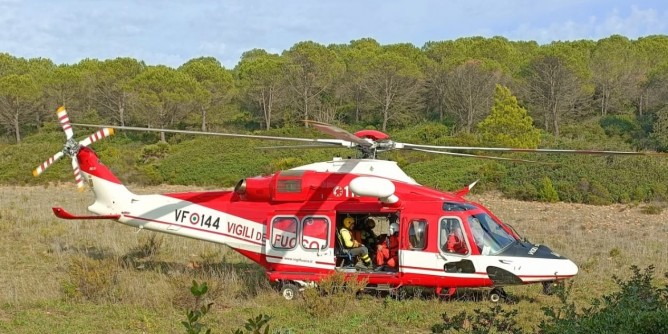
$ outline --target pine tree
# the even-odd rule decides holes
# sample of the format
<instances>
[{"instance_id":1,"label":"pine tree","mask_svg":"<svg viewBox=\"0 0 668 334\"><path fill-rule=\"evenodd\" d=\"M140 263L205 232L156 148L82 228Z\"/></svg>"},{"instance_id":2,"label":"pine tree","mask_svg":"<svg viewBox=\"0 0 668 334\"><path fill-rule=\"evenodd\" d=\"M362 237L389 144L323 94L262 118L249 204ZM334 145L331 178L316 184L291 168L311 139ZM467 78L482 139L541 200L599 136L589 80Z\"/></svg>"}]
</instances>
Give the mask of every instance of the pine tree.
<instances>
[{"instance_id":1,"label":"pine tree","mask_svg":"<svg viewBox=\"0 0 668 334\"><path fill-rule=\"evenodd\" d=\"M509 89L501 85L497 84L495 89L494 104L488 117L478 124L478 131L483 141L484 145L523 148L536 148L540 141L540 131L534 127L532 118L528 115L526 110L518 104L516 97L512 95Z\"/></svg>"}]
</instances>

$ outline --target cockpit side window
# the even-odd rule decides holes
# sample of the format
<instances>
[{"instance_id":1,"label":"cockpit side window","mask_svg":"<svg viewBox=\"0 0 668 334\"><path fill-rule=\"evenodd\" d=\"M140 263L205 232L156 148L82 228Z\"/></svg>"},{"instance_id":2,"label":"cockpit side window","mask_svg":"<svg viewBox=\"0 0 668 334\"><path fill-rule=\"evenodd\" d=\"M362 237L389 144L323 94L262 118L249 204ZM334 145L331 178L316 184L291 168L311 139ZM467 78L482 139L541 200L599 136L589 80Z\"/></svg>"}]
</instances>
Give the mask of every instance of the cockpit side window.
<instances>
[{"instance_id":1,"label":"cockpit side window","mask_svg":"<svg viewBox=\"0 0 668 334\"><path fill-rule=\"evenodd\" d=\"M420 250L425 249L427 244L426 240L427 232L427 221L422 219L418 220L412 220L409 225L409 232L408 230L409 237L409 241L411 249Z\"/></svg>"},{"instance_id":2,"label":"cockpit side window","mask_svg":"<svg viewBox=\"0 0 668 334\"><path fill-rule=\"evenodd\" d=\"M443 252L462 255L469 254L469 248L467 244L465 234L462 228L460 220L456 218L444 218L440 220L439 242L440 248Z\"/></svg>"}]
</instances>

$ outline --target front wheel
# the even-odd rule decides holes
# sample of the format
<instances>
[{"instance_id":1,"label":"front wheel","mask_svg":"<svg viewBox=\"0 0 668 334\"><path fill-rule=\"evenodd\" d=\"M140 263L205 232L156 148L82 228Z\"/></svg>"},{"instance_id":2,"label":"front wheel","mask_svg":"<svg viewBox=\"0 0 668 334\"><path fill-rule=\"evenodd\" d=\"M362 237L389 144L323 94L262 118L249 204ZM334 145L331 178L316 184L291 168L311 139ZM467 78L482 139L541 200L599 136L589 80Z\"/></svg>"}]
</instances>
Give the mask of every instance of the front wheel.
<instances>
[{"instance_id":1,"label":"front wheel","mask_svg":"<svg viewBox=\"0 0 668 334\"><path fill-rule=\"evenodd\" d=\"M296 285L287 283L289 284L284 284L281 289L281 295L287 300L293 300L298 298L299 294L299 289Z\"/></svg>"}]
</instances>

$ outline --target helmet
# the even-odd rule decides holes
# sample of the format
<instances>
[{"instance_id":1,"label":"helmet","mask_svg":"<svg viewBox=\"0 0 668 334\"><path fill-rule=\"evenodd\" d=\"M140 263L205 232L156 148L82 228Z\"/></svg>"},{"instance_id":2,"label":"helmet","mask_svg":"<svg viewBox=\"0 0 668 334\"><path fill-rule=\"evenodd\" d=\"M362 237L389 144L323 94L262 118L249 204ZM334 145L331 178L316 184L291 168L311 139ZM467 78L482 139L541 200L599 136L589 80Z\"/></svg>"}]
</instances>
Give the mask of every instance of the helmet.
<instances>
[{"instance_id":1,"label":"helmet","mask_svg":"<svg viewBox=\"0 0 668 334\"><path fill-rule=\"evenodd\" d=\"M350 217L346 217L343 221L343 226L346 228L351 228L355 221L354 218Z\"/></svg>"},{"instance_id":2,"label":"helmet","mask_svg":"<svg viewBox=\"0 0 668 334\"><path fill-rule=\"evenodd\" d=\"M399 232L399 224L395 223L391 223L389 229L390 235L392 235Z\"/></svg>"},{"instance_id":3,"label":"helmet","mask_svg":"<svg viewBox=\"0 0 668 334\"><path fill-rule=\"evenodd\" d=\"M376 224L374 220L370 218L369 217L366 221L366 226L370 229L371 229L375 228Z\"/></svg>"}]
</instances>

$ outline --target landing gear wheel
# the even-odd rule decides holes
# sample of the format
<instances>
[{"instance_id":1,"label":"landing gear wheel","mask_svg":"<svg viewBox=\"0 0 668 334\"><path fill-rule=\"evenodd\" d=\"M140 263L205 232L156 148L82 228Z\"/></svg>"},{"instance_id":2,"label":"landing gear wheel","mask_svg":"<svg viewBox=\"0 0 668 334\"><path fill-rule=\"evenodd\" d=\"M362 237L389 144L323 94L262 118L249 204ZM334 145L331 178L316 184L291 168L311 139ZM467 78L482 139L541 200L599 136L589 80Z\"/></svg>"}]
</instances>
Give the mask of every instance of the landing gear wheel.
<instances>
[{"instance_id":1,"label":"landing gear wheel","mask_svg":"<svg viewBox=\"0 0 668 334\"><path fill-rule=\"evenodd\" d=\"M543 290L543 294L547 295L551 295L554 294L555 290L554 289L558 287L563 287L563 281L545 281L547 282L542 282Z\"/></svg>"},{"instance_id":2,"label":"landing gear wheel","mask_svg":"<svg viewBox=\"0 0 668 334\"><path fill-rule=\"evenodd\" d=\"M405 300L408 294L405 288L401 286L398 287L391 290L390 291L390 295L396 300Z\"/></svg>"},{"instance_id":3,"label":"landing gear wheel","mask_svg":"<svg viewBox=\"0 0 668 334\"><path fill-rule=\"evenodd\" d=\"M287 283L283 285L280 292L283 297L287 300L293 300L298 298L299 294L299 289L296 285Z\"/></svg>"},{"instance_id":4,"label":"landing gear wheel","mask_svg":"<svg viewBox=\"0 0 668 334\"><path fill-rule=\"evenodd\" d=\"M489 296L490 301L494 302L495 303L499 302L502 299L506 299L507 295L503 289L501 288L494 288L490 291Z\"/></svg>"}]
</instances>

